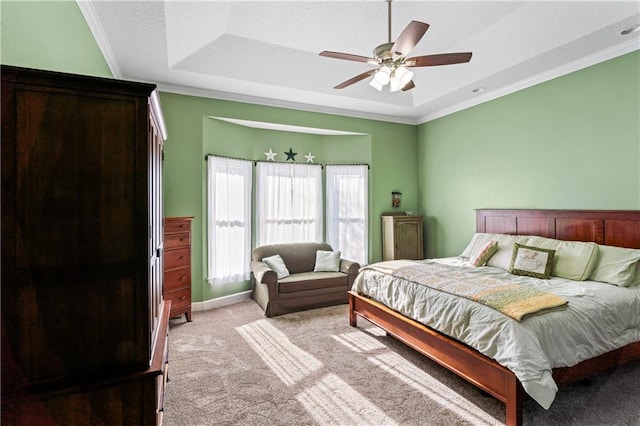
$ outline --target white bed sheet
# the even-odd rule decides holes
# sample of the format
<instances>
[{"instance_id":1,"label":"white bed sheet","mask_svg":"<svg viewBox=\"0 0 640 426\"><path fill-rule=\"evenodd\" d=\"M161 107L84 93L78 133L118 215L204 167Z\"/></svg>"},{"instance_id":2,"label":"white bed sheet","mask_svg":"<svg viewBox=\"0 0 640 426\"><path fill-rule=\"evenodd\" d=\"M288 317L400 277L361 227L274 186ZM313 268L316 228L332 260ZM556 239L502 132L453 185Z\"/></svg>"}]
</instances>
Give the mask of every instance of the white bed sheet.
<instances>
[{"instance_id":1,"label":"white bed sheet","mask_svg":"<svg viewBox=\"0 0 640 426\"><path fill-rule=\"evenodd\" d=\"M447 335L465 343L514 372L522 384L525 391L546 410L551 406L558 389L550 369L573 366L582 361L611 351L640 340L640 286L625 288L593 281L574 281L555 277L545 280L513 275L498 267L472 267L464 257L422 260L426 263L436 263L463 268L473 277L483 275L527 285L561 296L569 301L568 309L533 316L517 321L485 305L372 270L364 268L354 282L353 291L370 297L411 318Z\"/></svg>"}]
</instances>

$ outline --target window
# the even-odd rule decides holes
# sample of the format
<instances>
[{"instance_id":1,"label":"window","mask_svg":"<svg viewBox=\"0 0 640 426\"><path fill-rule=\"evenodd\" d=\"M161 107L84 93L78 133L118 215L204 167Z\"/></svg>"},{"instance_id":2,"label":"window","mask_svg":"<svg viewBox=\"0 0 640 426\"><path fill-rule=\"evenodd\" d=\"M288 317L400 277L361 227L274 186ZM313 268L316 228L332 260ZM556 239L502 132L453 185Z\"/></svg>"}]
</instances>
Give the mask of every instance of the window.
<instances>
[{"instance_id":1,"label":"window","mask_svg":"<svg viewBox=\"0 0 640 426\"><path fill-rule=\"evenodd\" d=\"M341 250L343 258L356 261L363 265L368 264L368 165L326 165L327 241L335 250Z\"/></svg>"},{"instance_id":2,"label":"window","mask_svg":"<svg viewBox=\"0 0 640 426\"><path fill-rule=\"evenodd\" d=\"M251 161L233 159L213 156L208 156L208 168L208 283L213 284L223 284L242 281L250 279L251 226L251 213L252 165Z\"/></svg>"},{"instance_id":3,"label":"window","mask_svg":"<svg viewBox=\"0 0 640 426\"><path fill-rule=\"evenodd\" d=\"M257 205L256 211L257 225L256 247L268 244L292 242L323 241L322 175L321 165L309 164L258 162L257 167L256 185Z\"/></svg>"}]
</instances>

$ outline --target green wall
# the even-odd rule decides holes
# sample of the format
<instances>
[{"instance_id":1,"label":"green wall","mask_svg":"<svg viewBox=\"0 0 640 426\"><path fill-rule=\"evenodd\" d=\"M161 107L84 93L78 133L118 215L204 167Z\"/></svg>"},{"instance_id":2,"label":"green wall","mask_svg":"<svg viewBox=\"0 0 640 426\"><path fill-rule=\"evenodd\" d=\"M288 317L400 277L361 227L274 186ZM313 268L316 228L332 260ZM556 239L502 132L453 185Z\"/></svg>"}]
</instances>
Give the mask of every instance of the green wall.
<instances>
[{"instance_id":1,"label":"green wall","mask_svg":"<svg viewBox=\"0 0 640 426\"><path fill-rule=\"evenodd\" d=\"M169 136L165 146L164 201L165 216L181 215L194 217L193 262L193 301L203 301L249 289L251 283L240 283L222 288L213 288L206 284L204 231L206 165L203 155L210 153L253 159L265 159L264 152L271 148L279 153L292 148L298 153L297 162L305 161L304 155L311 151L318 163L367 163L371 165L370 186L370 260L374 261L381 258L379 214L390 209L390 192L396 190L404 192L402 209L418 211L417 157L417 128L413 126L298 111L165 93L160 94ZM1 62L5 64L104 77L113 77L75 1L4 1L0 2L1 38ZM210 117L224 117L360 133L364 136L323 136L254 129L216 120Z\"/></svg>"},{"instance_id":2,"label":"green wall","mask_svg":"<svg viewBox=\"0 0 640 426\"><path fill-rule=\"evenodd\" d=\"M11 1L1 0L0 5L1 49L1 59L3 64L111 78L112 74L86 22L75 1Z\"/></svg>"},{"instance_id":3,"label":"green wall","mask_svg":"<svg viewBox=\"0 0 640 426\"><path fill-rule=\"evenodd\" d=\"M309 151L322 163L370 163L370 261L381 259L380 213L391 210L390 192L403 191L402 208L426 215L426 252L429 257L454 255L461 252L475 229L475 208L555 208L640 209L640 118L639 97L640 53L636 51L626 55L457 113L417 126L404 125L165 93L161 97L169 134L165 149L165 215L194 215L194 302L203 301L248 289L248 282L218 290L206 284L204 267L205 154L214 153L253 159L265 159L263 153L271 147L279 153L293 147L299 163ZM72 1L4 1L0 3L2 63L21 66L107 77L112 75L76 3ZM320 136L251 129L210 118L224 117L360 133L364 136Z\"/></svg>"},{"instance_id":4,"label":"green wall","mask_svg":"<svg viewBox=\"0 0 640 426\"><path fill-rule=\"evenodd\" d=\"M614 59L442 118L420 125L418 135L420 211L426 214L426 246L428 256L451 256L461 252L475 230L475 208L628 209L640 209L640 86L640 52L636 51Z\"/></svg>"},{"instance_id":5,"label":"green wall","mask_svg":"<svg viewBox=\"0 0 640 426\"><path fill-rule=\"evenodd\" d=\"M309 152L316 156L315 163L370 163L370 261L381 260L381 237L379 217L382 212L391 210L391 191L398 190L403 192L402 210L418 210L417 153L417 127L413 126L293 110L167 93L161 93L161 100L169 134L165 147L164 176L165 216L194 216L193 229L193 301L204 301L250 289L250 283L243 282L222 287L211 287L206 282L206 250L205 243L206 221L206 163L203 157L209 153L264 161L264 153L271 148L278 153L277 160L282 161L286 158L283 153L291 148L297 153L296 162L305 162L304 156ZM218 120L212 117L221 117L358 133L363 135L327 136L250 128Z\"/></svg>"}]
</instances>

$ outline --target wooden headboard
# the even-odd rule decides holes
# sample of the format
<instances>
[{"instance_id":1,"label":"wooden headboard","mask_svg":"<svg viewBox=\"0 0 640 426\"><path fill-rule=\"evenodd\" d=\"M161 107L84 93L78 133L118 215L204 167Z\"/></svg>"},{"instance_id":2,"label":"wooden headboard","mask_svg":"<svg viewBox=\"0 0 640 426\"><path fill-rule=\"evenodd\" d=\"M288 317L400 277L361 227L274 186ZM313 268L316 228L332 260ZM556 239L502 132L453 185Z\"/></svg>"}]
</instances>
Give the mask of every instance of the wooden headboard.
<instances>
[{"instance_id":1,"label":"wooden headboard","mask_svg":"<svg viewBox=\"0 0 640 426\"><path fill-rule=\"evenodd\" d=\"M534 235L563 240L593 242L606 245L640 249L640 210L575 210L503 209L476 209L476 232L522 235Z\"/></svg>"}]
</instances>

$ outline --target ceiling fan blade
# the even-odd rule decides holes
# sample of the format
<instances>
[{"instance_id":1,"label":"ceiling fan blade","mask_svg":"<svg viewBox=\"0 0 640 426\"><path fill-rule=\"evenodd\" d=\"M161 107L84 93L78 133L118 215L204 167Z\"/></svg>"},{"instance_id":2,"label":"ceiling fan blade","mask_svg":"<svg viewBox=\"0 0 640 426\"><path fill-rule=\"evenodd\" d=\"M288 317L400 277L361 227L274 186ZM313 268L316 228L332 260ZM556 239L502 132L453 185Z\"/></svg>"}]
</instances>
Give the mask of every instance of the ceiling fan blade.
<instances>
[{"instance_id":1,"label":"ceiling fan blade","mask_svg":"<svg viewBox=\"0 0 640 426\"><path fill-rule=\"evenodd\" d=\"M374 69L363 73L343 82L333 88L336 89L342 89L353 84L362 80L373 74L378 70Z\"/></svg>"},{"instance_id":2,"label":"ceiling fan blade","mask_svg":"<svg viewBox=\"0 0 640 426\"><path fill-rule=\"evenodd\" d=\"M456 53L440 54L421 56L409 58L405 59L405 66L410 67L421 67L432 66L445 65L469 62L472 56L472 52L466 52L462 53Z\"/></svg>"},{"instance_id":3,"label":"ceiling fan blade","mask_svg":"<svg viewBox=\"0 0 640 426\"><path fill-rule=\"evenodd\" d=\"M323 51L318 54L321 56L329 57L338 59L354 61L359 62L366 62L372 59L372 58L365 57L363 56L345 53L330 51Z\"/></svg>"},{"instance_id":4,"label":"ceiling fan blade","mask_svg":"<svg viewBox=\"0 0 640 426\"><path fill-rule=\"evenodd\" d=\"M399 53L403 56L405 56L411 51L424 35L429 27L428 24L418 21L411 21L398 38L390 51Z\"/></svg>"},{"instance_id":5,"label":"ceiling fan blade","mask_svg":"<svg viewBox=\"0 0 640 426\"><path fill-rule=\"evenodd\" d=\"M403 91L407 91L413 89L415 86L415 84L412 79L411 81L404 86L401 90Z\"/></svg>"}]
</instances>

